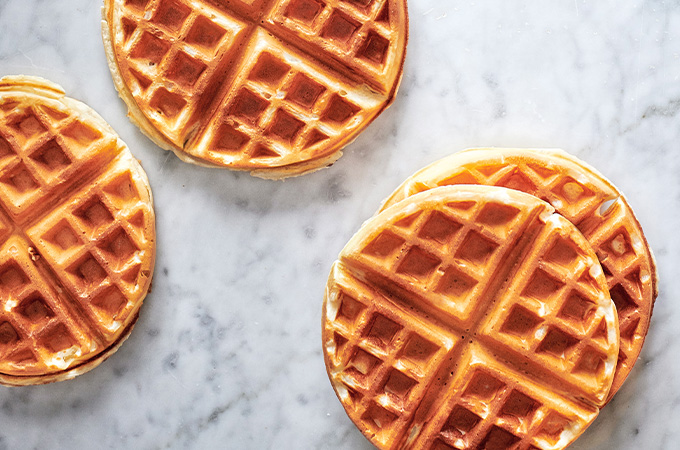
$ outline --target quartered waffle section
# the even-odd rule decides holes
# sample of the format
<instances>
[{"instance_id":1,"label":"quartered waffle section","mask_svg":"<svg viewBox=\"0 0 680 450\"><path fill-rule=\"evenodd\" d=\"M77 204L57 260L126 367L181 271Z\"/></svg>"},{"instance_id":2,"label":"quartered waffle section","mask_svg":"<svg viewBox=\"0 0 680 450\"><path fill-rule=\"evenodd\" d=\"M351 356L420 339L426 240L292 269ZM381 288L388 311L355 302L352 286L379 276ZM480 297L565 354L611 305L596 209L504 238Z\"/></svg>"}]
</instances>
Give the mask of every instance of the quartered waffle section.
<instances>
[{"instance_id":1,"label":"quartered waffle section","mask_svg":"<svg viewBox=\"0 0 680 450\"><path fill-rule=\"evenodd\" d=\"M503 362L502 358L477 343L471 343L461 356L457 371L453 376L454 383L444 396L435 403L434 416L424 425L419 443L413 447L441 450L462 449L522 449L535 450L549 448L563 448L573 441L598 415L597 408L561 397L556 398L554 393L531 377L509 364Z\"/></svg>"},{"instance_id":2,"label":"quartered waffle section","mask_svg":"<svg viewBox=\"0 0 680 450\"><path fill-rule=\"evenodd\" d=\"M366 429L380 445L386 446L408 426L410 417L414 413L443 360L460 338L448 330L435 326L427 321L414 320L412 314L395 307L387 297L377 294L373 288L351 276L341 264L336 264L333 268L326 301L327 315L336 319L326 322L326 353L330 377L339 397L352 418L358 418L366 425Z\"/></svg>"},{"instance_id":3,"label":"quartered waffle section","mask_svg":"<svg viewBox=\"0 0 680 450\"><path fill-rule=\"evenodd\" d=\"M6 155L0 161L3 185L0 194L0 381L7 384L33 384L63 379L65 372L92 362L99 355L108 354L130 330L149 286L155 255L154 219L148 182L138 163L103 120L83 104L65 97L59 87L43 80L27 77L0 79L0 147Z\"/></svg>"},{"instance_id":4,"label":"quartered waffle section","mask_svg":"<svg viewBox=\"0 0 680 450\"><path fill-rule=\"evenodd\" d=\"M360 128L367 117L365 111L379 107L382 99L372 91L354 89L349 85L332 79L325 75L322 67L316 66L303 55L286 50L284 44L265 31L258 30L246 51L243 63L239 68L234 90L225 97L198 143L190 153L199 157L219 162L225 165L238 165L265 168L272 163L284 165L313 160L327 155L329 146L334 147Z\"/></svg>"},{"instance_id":5,"label":"quartered waffle section","mask_svg":"<svg viewBox=\"0 0 680 450\"><path fill-rule=\"evenodd\" d=\"M402 12L397 2L389 0L343 0L335 1L313 0L278 0L265 20L273 29L282 31L284 36L293 35L297 46L309 48L309 54L322 53L341 61L343 65L365 75L367 82L376 86L376 90L384 92L389 91L394 80L395 68L400 66L405 38L405 33L398 26Z\"/></svg>"},{"instance_id":6,"label":"quartered waffle section","mask_svg":"<svg viewBox=\"0 0 680 450\"><path fill-rule=\"evenodd\" d=\"M234 59L247 24L207 4L197 7L191 2L184 3L171 0L128 1L115 10L121 15L116 18L117 29L113 34L120 56L117 60L127 85L136 101L145 112L146 118L176 147L183 148L190 132L195 131L202 114L221 83L225 69L221 63Z\"/></svg>"},{"instance_id":7,"label":"quartered waffle section","mask_svg":"<svg viewBox=\"0 0 680 450\"><path fill-rule=\"evenodd\" d=\"M440 188L411 197L368 221L343 250L329 278L324 313L325 356L331 381L349 416L369 439L382 448L484 448L492 443L522 443L518 448L562 448L578 436L595 417L611 386L618 350L617 320L597 258L575 227L540 200L518 192L493 187L463 186ZM394 370L400 371L391 393L385 389ZM486 389L487 397L474 404L475 392ZM406 342L419 342L407 350Z\"/></svg>"},{"instance_id":8,"label":"quartered waffle section","mask_svg":"<svg viewBox=\"0 0 680 450\"><path fill-rule=\"evenodd\" d=\"M69 186L69 181L85 176L112 159L119 152L116 139L109 134L105 134L92 124L82 122L63 106L57 105L34 104L4 95L0 101L0 201L15 221L23 222Z\"/></svg>"},{"instance_id":9,"label":"quartered waffle section","mask_svg":"<svg viewBox=\"0 0 680 450\"><path fill-rule=\"evenodd\" d=\"M131 168L130 156L125 155L117 160L97 179L83 190L74 195L27 230L27 235L36 245L38 251L59 275L59 280L79 306L100 335L109 341L114 341L137 312L140 305L139 300L145 291L152 272L153 216L149 211L148 198L143 193L145 187Z\"/></svg>"},{"instance_id":10,"label":"quartered waffle section","mask_svg":"<svg viewBox=\"0 0 680 450\"><path fill-rule=\"evenodd\" d=\"M43 274L32 260L26 249L30 247L30 243L18 236L13 236L0 247L0 373L10 375L25 376L38 375L60 371L85 358L94 351L101 350L99 341L84 330L86 326L78 317L60 298L51 279Z\"/></svg>"},{"instance_id":11,"label":"quartered waffle section","mask_svg":"<svg viewBox=\"0 0 680 450\"><path fill-rule=\"evenodd\" d=\"M657 292L656 269L652 253L647 244L641 227L625 198L606 178L589 166L564 152L553 150L548 151L507 149L475 149L461 152L434 163L411 177L383 204L383 209L410 195L440 186L460 184L474 184L505 187L529 193L552 204L558 212L575 224L595 251L603 268L612 300L616 303L621 339L617 370L610 397L620 388L637 360L647 333Z\"/></svg>"},{"instance_id":12,"label":"quartered waffle section","mask_svg":"<svg viewBox=\"0 0 680 450\"><path fill-rule=\"evenodd\" d=\"M157 141L206 164L256 171L285 167L295 174L329 164L340 156L339 149L348 143L392 101L401 75L407 32L406 6L404 0L280 0L223 2L191 0L107 0L105 17L110 49L115 58L112 69L135 120Z\"/></svg>"}]
</instances>

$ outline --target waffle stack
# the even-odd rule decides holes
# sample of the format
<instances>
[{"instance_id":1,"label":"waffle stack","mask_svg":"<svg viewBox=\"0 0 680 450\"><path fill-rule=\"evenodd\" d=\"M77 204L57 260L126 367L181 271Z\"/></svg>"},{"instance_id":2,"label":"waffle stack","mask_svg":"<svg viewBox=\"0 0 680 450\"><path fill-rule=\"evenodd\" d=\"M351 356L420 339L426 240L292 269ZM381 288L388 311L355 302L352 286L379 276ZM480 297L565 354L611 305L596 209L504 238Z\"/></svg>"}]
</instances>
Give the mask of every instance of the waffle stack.
<instances>
[{"instance_id":1,"label":"waffle stack","mask_svg":"<svg viewBox=\"0 0 680 450\"><path fill-rule=\"evenodd\" d=\"M161 147L172 150L183 160L200 164L249 171L254 175L269 178L282 178L300 174L329 165L341 156L341 149L393 101L401 76L407 36L406 0L240 0L229 2L202 0L106 0L102 25L109 63L117 89L128 106L132 120Z\"/></svg>"},{"instance_id":2,"label":"waffle stack","mask_svg":"<svg viewBox=\"0 0 680 450\"><path fill-rule=\"evenodd\" d=\"M547 201L563 216L576 225L595 251L606 275L609 290L618 312L621 342L616 374L610 397L620 388L637 360L649 328L654 302L658 294L655 261L639 222L624 196L616 187L594 168L561 150L471 149L438 161L416 173L401 185L383 204L383 209L412 194L438 186L457 184L475 184L505 187L522 191Z\"/></svg>"},{"instance_id":3,"label":"waffle stack","mask_svg":"<svg viewBox=\"0 0 680 450\"><path fill-rule=\"evenodd\" d=\"M647 331L656 289L656 273L653 258L634 214L621 194L602 175L564 152L484 149L462 152L416 173L386 200L378 215L369 220L344 248L331 272L324 302L323 337L325 361L331 382L347 413L365 436L380 448L417 448L450 449L503 448L564 449L586 429L625 379L637 357Z\"/></svg>"},{"instance_id":4,"label":"waffle stack","mask_svg":"<svg viewBox=\"0 0 680 450\"><path fill-rule=\"evenodd\" d=\"M0 383L11 385L40 384L68 379L93 368L117 350L130 333L151 282L155 253L154 213L148 180L141 167L115 133L95 112L80 102L67 98L59 86L35 77L6 77L0 80L0 273Z\"/></svg>"}]
</instances>

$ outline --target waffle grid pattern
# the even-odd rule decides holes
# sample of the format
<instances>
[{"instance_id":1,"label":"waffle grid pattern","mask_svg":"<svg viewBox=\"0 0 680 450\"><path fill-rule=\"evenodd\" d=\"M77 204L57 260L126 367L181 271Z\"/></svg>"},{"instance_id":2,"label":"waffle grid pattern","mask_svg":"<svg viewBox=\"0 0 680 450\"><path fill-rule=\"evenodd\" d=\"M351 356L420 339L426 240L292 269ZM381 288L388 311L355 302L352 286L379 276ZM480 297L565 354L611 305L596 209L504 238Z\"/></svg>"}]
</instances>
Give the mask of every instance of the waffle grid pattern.
<instances>
[{"instance_id":1,"label":"waffle grid pattern","mask_svg":"<svg viewBox=\"0 0 680 450\"><path fill-rule=\"evenodd\" d=\"M420 340L440 343L442 335L459 344L448 350L437 367L420 368L420 373L451 374L451 386L420 390L416 397L426 406L439 391L454 392L460 381L454 374L456 364L466 366L457 358L471 348L510 348L514 350L503 363L541 379L546 373L569 386L555 395L588 400L593 406L602 404L613 373L603 367L617 340L611 338L612 323L606 322L602 305L607 299L602 286L586 272L591 266L584 241L563 230L572 229L566 219L540 222L537 216L548 210L538 200L529 208L520 205L467 199L443 204L419 203L405 205L384 218L378 229L353 240L340 256L341 275L335 270L328 285L344 291L352 306L346 308L354 314L343 313L342 301L337 310L327 308L325 339L344 351L342 358L329 357L330 373L346 374L351 368L353 346L346 343L366 338L375 302L384 311L403 311L399 326L405 323L433 324L433 328L443 328L443 334L421 330ZM343 400L350 417L364 425L389 423L388 427L367 430L382 444L402 445L414 429L412 410L386 413L376 408L353 412ZM476 443L453 448L473 448L485 439L519 441L529 435L519 426L511 428L512 420L499 427L488 422L495 417L487 411L477 415L482 430L475 434ZM372 378L366 380L361 392L361 405L380 404L381 383ZM439 295L429 296L431 291L443 285L457 294L455 302L442 302ZM519 246L526 258L521 266L511 270L513 260L500 261ZM365 288L360 301L346 285L362 285L358 278L370 284L375 291ZM569 427L583 428L587 424L570 419L552 430L557 436ZM511 285L480 286L484 270L485 280L512 279ZM579 278L553 288L550 280L570 278L568 271L574 269ZM352 389L344 375L333 375L334 385ZM390 295L389 284L398 283L404 290ZM402 337L384 332L396 346ZM410 206L417 206L420 211L400 214ZM352 317L352 327L343 326L344 317ZM545 414L564 419L564 411ZM442 429L430 429L430 437L442 433ZM485 314L491 308L508 314ZM475 241L465 237L466 229L473 236ZM485 228L485 234L472 229L476 227ZM380 359L380 355L368 352L371 357ZM472 267L480 272L462 271ZM551 381L541 381L547 389ZM503 230L514 234L504 237ZM408 423L411 428L398 428ZM528 439L541 439L532 434ZM476 236L485 236L483 243Z\"/></svg>"},{"instance_id":2,"label":"waffle grid pattern","mask_svg":"<svg viewBox=\"0 0 680 450\"><path fill-rule=\"evenodd\" d=\"M482 326L483 334L492 340L528 355L538 364L557 368L562 377L574 384L584 386L589 393L598 392L603 384L610 345L606 318L593 315L595 308L605 300L602 289L590 274L591 267L582 253L575 252L572 238L561 236L547 226L543 235L536 239L540 243L524 261L523 266L538 268L529 276L515 279L507 294L499 300L500 310L509 312L505 315L491 316L486 324ZM604 398L590 395L591 402L598 403ZM534 311L542 311L540 316Z\"/></svg>"},{"instance_id":3,"label":"waffle grid pattern","mask_svg":"<svg viewBox=\"0 0 680 450\"><path fill-rule=\"evenodd\" d=\"M532 450L542 448L558 448L565 443L561 433L572 428L583 429L597 413L593 408L583 408L564 399L556 401L551 393L511 368L496 361L493 355L477 345L470 345L463 358L468 369L464 375L457 379L458 384L452 387L450 394L439 408L423 433L427 436L423 448L442 450L477 448L518 448ZM481 365L475 359L485 361Z\"/></svg>"},{"instance_id":4,"label":"waffle grid pattern","mask_svg":"<svg viewBox=\"0 0 680 450\"><path fill-rule=\"evenodd\" d=\"M337 2L326 2L319 0L278 0L269 16L269 22L287 28L317 46L320 52L325 49L348 66L356 66L375 79L379 79L386 69L388 58L395 53L397 41L390 26L389 0L341 0Z\"/></svg>"},{"instance_id":5,"label":"waffle grid pattern","mask_svg":"<svg viewBox=\"0 0 680 450\"><path fill-rule=\"evenodd\" d=\"M401 25L389 13L396 0L296 0L222 3L193 0L106 0L115 5L112 34L123 79L127 81L133 98L152 125L179 150L212 164L250 169L284 166L327 158L377 115L391 97L395 74L389 71L400 67L398 29ZM259 80L243 77L253 65L262 69ZM309 30L299 35L295 33L300 30Z\"/></svg>"},{"instance_id":6,"label":"waffle grid pattern","mask_svg":"<svg viewBox=\"0 0 680 450\"><path fill-rule=\"evenodd\" d=\"M213 61L219 61L231 53L239 35L247 28L246 24L225 15L219 10L206 4L200 4L207 14L198 13L195 8L170 0L151 0L140 2L127 2L121 21L124 43L123 52L129 56L120 62L126 65L135 85L132 92L139 103L151 107L150 120L168 131L168 137L176 145L183 146L187 131L185 126L200 105L202 90L206 89L210 79L220 76Z\"/></svg>"},{"instance_id":7,"label":"waffle grid pattern","mask_svg":"<svg viewBox=\"0 0 680 450\"><path fill-rule=\"evenodd\" d=\"M142 230L148 225L148 205L142 201L126 161L111 168L99 178L85 194L81 193L52 212L26 232L37 245L39 252L49 263L56 273L67 274L59 280L88 312L88 316L96 317L100 333L108 339L112 339L136 308L143 285L139 284L139 277L148 278L150 273L143 263L149 239Z\"/></svg>"},{"instance_id":8,"label":"waffle grid pattern","mask_svg":"<svg viewBox=\"0 0 680 450\"><path fill-rule=\"evenodd\" d=\"M215 130L214 134L207 133L202 144L196 147L206 149L211 159L221 159L226 165L238 161L252 164L259 159L266 165L273 157L283 161L313 158L315 152L311 149L318 143L329 140L341 140L345 134L361 125L361 120L357 114L364 109L377 106L378 102L359 98L350 93L351 87L331 80L305 63L296 54L283 50L272 37L262 34L257 40L257 45L248 50L245 66L239 71L242 75L235 81L239 91L229 95L230 103L220 106L208 129ZM345 97L339 95L340 90L347 93Z\"/></svg>"},{"instance_id":9,"label":"waffle grid pattern","mask_svg":"<svg viewBox=\"0 0 680 450\"><path fill-rule=\"evenodd\" d=\"M149 197L139 193L145 188L131 173L132 156L122 153L116 137L102 130L100 124L83 119L58 101L22 94L3 93L0 97L0 151L0 178L4 188L0 190L0 237L4 243L0 268L0 375L42 375L66 369L75 361L102 350L120 336L131 314L136 312L152 267L153 221ZM83 185L93 179L87 195L82 196ZM107 223L100 227L91 225L102 218Z\"/></svg>"},{"instance_id":10,"label":"waffle grid pattern","mask_svg":"<svg viewBox=\"0 0 680 450\"><path fill-rule=\"evenodd\" d=\"M4 102L0 126L0 186L0 200L15 220L21 221L34 205L44 202L46 197L54 196L55 192L65 180L73 178L77 172L86 171L94 164L102 163L113 158L116 144L114 140L62 111L47 106L23 107L16 102ZM88 157L91 153L98 156L94 159Z\"/></svg>"},{"instance_id":11,"label":"waffle grid pattern","mask_svg":"<svg viewBox=\"0 0 680 450\"><path fill-rule=\"evenodd\" d=\"M29 255L21 252L28 245L20 236L14 236L5 242L0 251L0 371L11 370L13 366L22 366L25 372L40 371L39 362L50 360L54 355L69 349L90 349L91 342L81 334L82 325L76 322L60 303L48 280L42 276L29 259Z\"/></svg>"},{"instance_id":12,"label":"waffle grid pattern","mask_svg":"<svg viewBox=\"0 0 680 450\"><path fill-rule=\"evenodd\" d=\"M611 206L598 225L584 231L584 235L595 249L603 267L612 299L616 305L619 321L621 343L618 365L628 367L626 374L634 364L641 350L650 320L652 305L649 299L653 299L651 284L650 258L644 247L639 227L632 224L630 220L632 213L629 207L619 198ZM617 389L624 380L620 379L617 383Z\"/></svg>"},{"instance_id":13,"label":"waffle grid pattern","mask_svg":"<svg viewBox=\"0 0 680 450\"><path fill-rule=\"evenodd\" d=\"M348 367L336 375L335 384L344 386L345 405L366 422L380 443L390 442L407 425L407 421L418 405L418 398L422 396L434 377L436 367L444 356L460 338L431 326L411 321L407 314L391 307L390 301L383 297L371 295L365 286L345 277L342 271L337 271L338 277L332 294L338 307L336 319L328 324L328 332L332 334L335 347L329 357L333 367Z\"/></svg>"},{"instance_id":14,"label":"waffle grid pattern","mask_svg":"<svg viewBox=\"0 0 680 450\"><path fill-rule=\"evenodd\" d=\"M450 203L440 210L416 213L389 226L356 257L358 263L370 267L392 283L402 286L415 286L426 301L439 310L456 312L450 318L460 322L461 328L467 328L468 320L476 307L473 299L481 294L487 287L483 279L488 279L485 273L496 271L501 260L517 239L529 217L537 212L499 205L480 203L468 200Z\"/></svg>"},{"instance_id":15,"label":"waffle grid pattern","mask_svg":"<svg viewBox=\"0 0 680 450\"><path fill-rule=\"evenodd\" d=\"M524 161L507 153L503 161L485 156L483 151L475 150L459 154L476 160L452 166L449 173L424 171L410 180L409 187L413 192L420 192L434 187L458 184L474 184L506 187L526 192L549 202L581 231L595 251L602 265L612 299L616 303L621 341L616 375L611 396L615 393L622 384L638 358L646 335L656 294L653 287L654 263L644 240L643 233L630 207L617 191L587 169L570 159L562 156L553 157L537 154ZM386 206L402 198L393 196ZM431 178L429 173L437 173L436 178Z\"/></svg>"}]
</instances>

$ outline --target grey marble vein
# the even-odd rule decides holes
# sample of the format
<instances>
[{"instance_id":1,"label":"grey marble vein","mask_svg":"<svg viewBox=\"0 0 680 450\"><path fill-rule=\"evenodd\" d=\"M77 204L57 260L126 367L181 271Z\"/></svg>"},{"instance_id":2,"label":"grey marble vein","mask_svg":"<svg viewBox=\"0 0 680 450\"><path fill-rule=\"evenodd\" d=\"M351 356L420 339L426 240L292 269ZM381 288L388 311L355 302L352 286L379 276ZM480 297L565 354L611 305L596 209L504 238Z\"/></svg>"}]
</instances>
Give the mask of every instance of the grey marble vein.
<instances>
[{"instance_id":1,"label":"grey marble vein","mask_svg":"<svg viewBox=\"0 0 680 450\"><path fill-rule=\"evenodd\" d=\"M415 170L454 151L473 146L561 147L590 162L619 186L634 207L657 257L661 282L652 325L641 359L624 387L573 449L677 449L680 439L680 304L675 297L680 290L680 51L680 1L655 0L628 2L581 0L568 1L486 0L464 1L412 0L410 4L410 38L403 82L395 102L348 149L332 168L281 183L254 179L245 174L194 167L157 148L131 124L113 86L100 39L100 0L0 0L0 75L24 73L46 77L61 84L71 96L89 103L117 130L149 173L157 208L158 258L153 287L131 338L101 367L72 381L39 387L0 390L0 449L94 448L369 449L370 445L347 419L326 378L320 343L321 302L330 265L357 228L377 210L382 199Z\"/></svg>"}]
</instances>

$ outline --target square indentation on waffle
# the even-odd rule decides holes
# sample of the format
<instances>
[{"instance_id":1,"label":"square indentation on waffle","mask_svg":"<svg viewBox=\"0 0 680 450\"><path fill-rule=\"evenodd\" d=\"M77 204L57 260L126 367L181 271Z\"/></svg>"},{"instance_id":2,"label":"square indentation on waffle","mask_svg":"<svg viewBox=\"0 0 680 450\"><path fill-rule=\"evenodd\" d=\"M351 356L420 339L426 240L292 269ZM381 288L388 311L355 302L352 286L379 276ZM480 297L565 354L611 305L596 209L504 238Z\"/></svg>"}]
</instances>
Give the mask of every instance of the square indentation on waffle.
<instances>
[{"instance_id":1,"label":"square indentation on waffle","mask_svg":"<svg viewBox=\"0 0 680 450\"><path fill-rule=\"evenodd\" d=\"M464 226L451 217L439 211L432 211L429 215L418 234L420 238L432 240L443 246L449 246L453 241L453 239Z\"/></svg>"},{"instance_id":2,"label":"square indentation on waffle","mask_svg":"<svg viewBox=\"0 0 680 450\"><path fill-rule=\"evenodd\" d=\"M38 194L38 190L40 186L35 176L28 168L24 162L20 162L13 167L7 170L0 178L0 182L4 188L1 195L7 204L14 205L22 205L29 199Z\"/></svg>"},{"instance_id":3,"label":"square indentation on waffle","mask_svg":"<svg viewBox=\"0 0 680 450\"><path fill-rule=\"evenodd\" d=\"M461 405L456 405L453 409L441 430L441 434L447 441L452 442L465 438L471 431L475 429L482 419L480 416Z\"/></svg>"},{"instance_id":4,"label":"square indentation on waffle","mask_svg":"<svg viewBox=\"0 0 680 450\"><path fill-rule=\"evenodd\" d=\"M181 119L180 115L184 112L187 102L180 93L174 91L170 91L164 87L160 87L155 91L150 100L149 105L164 121L174 125L177 121Z\"/></svg>"},{"instance_id":5,"label":"square indentation on waffle","mask_svg":"<svg viewBox=\"0 0 680 450\"><path fill-rule=\"evenodd\" d=\"M333 41L338 45L347 46L352 38L360 27L360 23L345 12L336 9L332 12L322 28L321 33L322 37Z\"/></svg>"},{"instance_id":6,"label":"square indentation on waffle","mask_svg":"<svg viewBox=\"0 0 680 450\"><path fill-rule=\"evenodd\" d=\"M3 264L0 268L0 291L8 298L17 296L26 286L30 280L21 267L16 262L10 261Z\"/></svg>"},{"instance_id":7,"label":"square indentation on waffle","mask_svg":"<svg viewBox=\"0 0 680 450\"><path fill-rule=\"evenodd\" d=\"M5 166L12 157L16 155L16 152L6 138L0 134L0 167Z\"/></svg>"},{"instance_id":8,"label":"square indentation on waffle","mask_svg":"<svg viewBox=\"0 0 680 450\"><path fill-rule=\"evenodd\" d=\"M599 200L598 195L592 190L584 184L580 183L572 178L568 176L558 180L559 182L552 187L552 192L557 198L561 199L563 203L559 209L562 214L566 217L575 216L582 211L593 209L596 204Z\"/></svg>"},{"instance_id":9,"label":"square indentation on waffle","mask_svg":"<svg viewBox=\"0 0 680 450\"><path fill-rule=\"evenodd\" d=\"M380 67L385 64L390 43L388 39L383 36L375 30L371 30L368 34L364 42L358 51L357 55L368 62L377 66Z\"/></svg>"},{"instance_id":10,"label":"square indentation on waffle","mask_svg":"<svg viewBox=\"0 0 680 450\"><path fill-rule=\"evenodd\" d=\"M41 122L35 112L31 108L27 108L22 111L8 118L7 121L8 128L20 146L25 147L34 141L40 139L41 135L47 131L47 127Z\"/></svg>"},{"instance_id":11,"label":"square indentation on waffle","mask_svg":"<svg viewBox=\"0 0 680 450\"><path fill-rule=\"evenodd\" d=\"M34 292L30 294L23 300L19 303L15 309L31 326L41 326L46 321L55 315L54 313L43 297L39 292Z\"/></svg>"},{"instance_id":12,"label":"square indentation on waffle","mask_svg":"<svg viewBox=\"0 0 680 450\"><path fill-rule=\"evenodd\" d=\"M208 19L207 17L201 15L196 17L186 36L186 42L189 44L198 48L207 50L213 53L217 50L218 46L227 33L226 29Z\"/></svg>"},{"instance_id":13,"label":"square indentation on waffle","mask_svg":"<svg viewBox=\"0 0 680 450\"><path fill-rule=\"evenodd\" d=\"M53 138L40 147L34 152L29 157L39 165L44 171L48 178L48 181L51 181L66 169L70 165L72 161L56 140Z\"/></svg>"},{"instance_id":14,"label":"square indentation on waffle","mask_svg":"<svg viewBox=\"0 0 680 450\"><path fill-rule=\"evenodd\" d=\"M88 199L73 211L73 215L79 219L81 227L79 227L87 237L96 235L99 229L108 225L113 222L114 218L109 207L105 204L100 196L94 195Z\"/></svg>"},{"instance_id":15,"label":"square indentation on waffle","mask_svg":"<svg viewBox=\"0 0 680 450\"><path fill-rule=\"evenodd\" d=\"M292 79L291 86L286 94L286 99L291 101L304 108L311 110L319 99L322 94L326 91L326 88L303 73L299 73Z\"/></svg>"},{"instance_id":16,"label":"square indentation on waffle","mask_svg":"<svg viewBox=\"0 0 680 450\"><path fill-rule=\"evenodd\" d=\"M326 5L322 0L290 0L284 14L287 17L303 23L309 27L313 27L313 22L320 16Z\"/></svg>"},{"instance_id":17,"label":"square indentation on waffle","mask_svg":"<svg viewBox=\"0 0 680 450\"><path fill-rule=\"evenodd\" d=\"M107 262L110 262L116 271L125 266L139 249L135 243L128 234L122 227L116 227L106 235L103 236L97 247L105 254Z\"/></svg>"},{"instance_id":18,"label":"square indentation on waffle","mask_svg":"<svg viewBox=\"0 0 680 450\"><path fill-rule=\"evenodd\" d=\"M189 151L200 157L214 160L222 164L232 164L256 167L260 164L273 165L294 163L312 158L318 149L317 143L338 139L343 139L367 119L367 111L379 105L379 98L366 95L340 81L330 79L321 68L306 55L296 53L276 38L262 30L257 29L247 49L231 91L226 95L199 142Z\"/></svg>"},{"instance_id":19,"label":"square indentation on waffle","mask_svg":"<svg viewBox=\"0 0 680 450\"><path fill-rule=\"evenodd\" d=\"M185 88L189 88L193 86L204 72L208 66L205 63L190 56L183 52L178 52L166 71L165 76L179 85Z\"/></svg>"},{"instance_id":20,"label":"square indentation on waffle","mask_svg":"<svg viewBox=\"0 0 680 450\"><path fill-rule=\"evenodd\" d=\"M393 427L394 423L399 417L396 413L392 412L375 402L371 402L362 415L361 419L369 428L372 433L379 434L387 434Z\"/></svg>"},{"instance_id":21,"label":"square indentation on waffle","mask_svg":"<svg viewBox=\"0 0 680 450\"><path fill-rule=\"evenodd\" d=\"M43 235L43 242L55 248L49 252L67 257L69 250L82 246L82 241L76 232L73 226L71 226L68 219L64 218L57 223Z\"/></svg>"},{"instance_id":22,"label":"square indentation on waffle","mask_svg":"<svg viewBox=\"0 0 680 450\"><path fill-rule=\"evenodd\" d=\"M143 13L146 7L150 2L152 0L124 0L124 4L126 8L132 9L134 11L139 13Z\"/></svg>"},{"instance_id":23,"label":"square indentation on waffle","mask_svg":"<svg viewBox=\"0 0 680 450\"><path fill-rule=\"evenodd\" d=\"M162 39L149 32L144 32L135 44L130 53L130 57L136 60L151 67L159 65L163 58L168 52L171 46L170 42L165 41Z\"/></svg>"},{"instance_id":24,"label":"square indentation on waffle","mask_svg":"<svg viewBox=\"0 0 680 450\"><path fill-rule=\"evenodd\" d=\"M499 172L503 176L499 179L497 176L489 177L491 179L495 179L494 185L517 190L538 196L540 198L545 198L543 191L539 191L538 185L540 187L542 179L536 179L537 175L533 171L528 171L526 167L520 166L511 166Z\"/></svg>"},{"instance_id":25,"label":"square indentation on waffle","mask_svg":"<svg viewBox=\"0 0 680 450\"><path fill-rule=\"evenodd\" d=\"M151 19L153 23L166 28L171 32L174 33L178 32L191 13L191 8L188 6L175 0L160 0L159 4L156 9Z\"/></svg>"}]
</instances>

